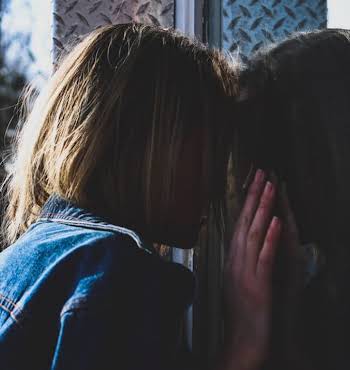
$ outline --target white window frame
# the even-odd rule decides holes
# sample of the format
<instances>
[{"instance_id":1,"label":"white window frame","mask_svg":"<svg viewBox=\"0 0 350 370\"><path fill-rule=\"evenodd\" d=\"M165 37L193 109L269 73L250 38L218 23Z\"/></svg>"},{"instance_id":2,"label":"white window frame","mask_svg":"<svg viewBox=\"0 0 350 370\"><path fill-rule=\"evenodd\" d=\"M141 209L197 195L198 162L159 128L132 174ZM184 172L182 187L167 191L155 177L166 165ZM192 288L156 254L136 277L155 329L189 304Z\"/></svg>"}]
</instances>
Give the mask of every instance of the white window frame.
<instances>
[{"instance_id":1,"label":"white window frame","mask_svg":"<svg viewBox=\"0 0 350 370\"><path fill-rule=\"evenodd\" d=\"M175 28L181 31L190 36L195 36L195 20L196 0L176 0L175 5Z\"/></svg>"},{"instance_id":2,"label":"white window frame","mask_svg":"<svg viewBox=\"0 0 350 370\"><path fill-rule=\"evenodd\" d=\"M328 28L339 28L350 29L350 4L349 0L327 0L328 14Z\"/></svg>"}]
</instances>

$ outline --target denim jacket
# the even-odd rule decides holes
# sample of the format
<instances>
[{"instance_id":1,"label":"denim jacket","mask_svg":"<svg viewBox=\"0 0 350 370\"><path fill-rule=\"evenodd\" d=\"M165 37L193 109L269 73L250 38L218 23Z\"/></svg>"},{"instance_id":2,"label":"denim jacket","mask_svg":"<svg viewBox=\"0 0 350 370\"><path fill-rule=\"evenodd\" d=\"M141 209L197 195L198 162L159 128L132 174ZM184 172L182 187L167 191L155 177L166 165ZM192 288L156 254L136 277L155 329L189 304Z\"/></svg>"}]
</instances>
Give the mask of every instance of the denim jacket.
<instances>
[{"instance_id":1,"label":"denim jacket","mask_svg":"<svg viewBox=\"0 0 350 370\"><path fill-rule=\"evenodd\" d=\"M180 324L185 310L191 301L194 287L193 274L181 265L164 261L132 231L109 223L97 216L55 195L46 203L38 220L13 244L0 253L0 370L32 369L78 370L93 369L149 370L184 369Z\"/></svg>"}]
</instances>

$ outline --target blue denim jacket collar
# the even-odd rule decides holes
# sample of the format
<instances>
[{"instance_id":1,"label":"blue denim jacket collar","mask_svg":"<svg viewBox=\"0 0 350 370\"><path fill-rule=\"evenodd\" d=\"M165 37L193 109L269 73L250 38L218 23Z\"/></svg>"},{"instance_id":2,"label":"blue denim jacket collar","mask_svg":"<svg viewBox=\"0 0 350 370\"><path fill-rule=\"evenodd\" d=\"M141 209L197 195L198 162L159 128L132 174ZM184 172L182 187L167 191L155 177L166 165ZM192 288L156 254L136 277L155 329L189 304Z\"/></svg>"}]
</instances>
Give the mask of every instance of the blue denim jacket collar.
<instances>
[{"instance_id":1,"label":"blue denim jacket collar","mask_svg":"<svg viewBox=\"0 0 350 370\"><path fill-rule=\"evenodd\" d=\"M140 237L137 233L127 228L115 225L108 222L103 218L90 212L89 211L78 206L70 201L63 198L56 194L52 194L43 207L37 222L54 222L100 230L107 230L128 235L134 240L140 249L142 249L151 254L156 253L152 243L147 243L143 240Z\"/></svg>"}]
</instances>

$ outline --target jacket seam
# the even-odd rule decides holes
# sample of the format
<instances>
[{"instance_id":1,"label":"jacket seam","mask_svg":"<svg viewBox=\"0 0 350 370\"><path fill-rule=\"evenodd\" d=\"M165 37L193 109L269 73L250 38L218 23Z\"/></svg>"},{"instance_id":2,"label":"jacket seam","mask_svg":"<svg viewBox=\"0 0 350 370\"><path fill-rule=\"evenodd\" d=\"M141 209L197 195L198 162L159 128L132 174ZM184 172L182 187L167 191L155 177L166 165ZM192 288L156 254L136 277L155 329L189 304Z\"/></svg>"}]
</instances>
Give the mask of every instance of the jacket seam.
<instances>
[{"instance_id":1,"label":"jacket seam","mask_svg":"<svg viewBox=\"0 0 350 370\"><path fill-rule=\"evenodd\" d=\"M100 230L117 232L130 237L134 240L138 247L138 248L143 250L150 254L154 254L151 251L143 246L141 240L137 234L130 230L119 226L108 224L104 224L100 222L96 223L96 222L89 221L79 220L75 218L65 216L61 218L47 217L41 217L36 221L38 222L42 221L47 222L55 222L75 226L83 226L90 227L93 229ZM48 215L56 216L59 214L45 214Z\"/></svg>"}]
</instances>

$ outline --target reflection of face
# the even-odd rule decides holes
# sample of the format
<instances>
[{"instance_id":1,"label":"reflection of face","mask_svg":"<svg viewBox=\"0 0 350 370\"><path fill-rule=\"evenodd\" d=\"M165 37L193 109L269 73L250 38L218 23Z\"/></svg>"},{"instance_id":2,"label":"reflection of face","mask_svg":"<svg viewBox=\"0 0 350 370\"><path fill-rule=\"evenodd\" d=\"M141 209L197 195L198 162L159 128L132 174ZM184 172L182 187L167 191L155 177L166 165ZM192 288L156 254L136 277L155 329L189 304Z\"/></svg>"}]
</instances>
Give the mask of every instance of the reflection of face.
<instances>
[{"instance_id":1,"label":"reflection of face","mask_svg":"<svg viewBox=\"0 0 350 370\"><path fill-rule=\"evenodd\" d=\"M198 237L201 219L205 211L208 196L208 192L204 166L205 162L204 153L207 152L205 143L206 137L202 129L196 128L188 135L183 145L175 171L173 187L174 191L171 203L164 220L160 220L160 224L167 225L167 229L163 238L162 242L175 247L184 248L189 248L193 247Z\"/></svg>"}]
</instances>

